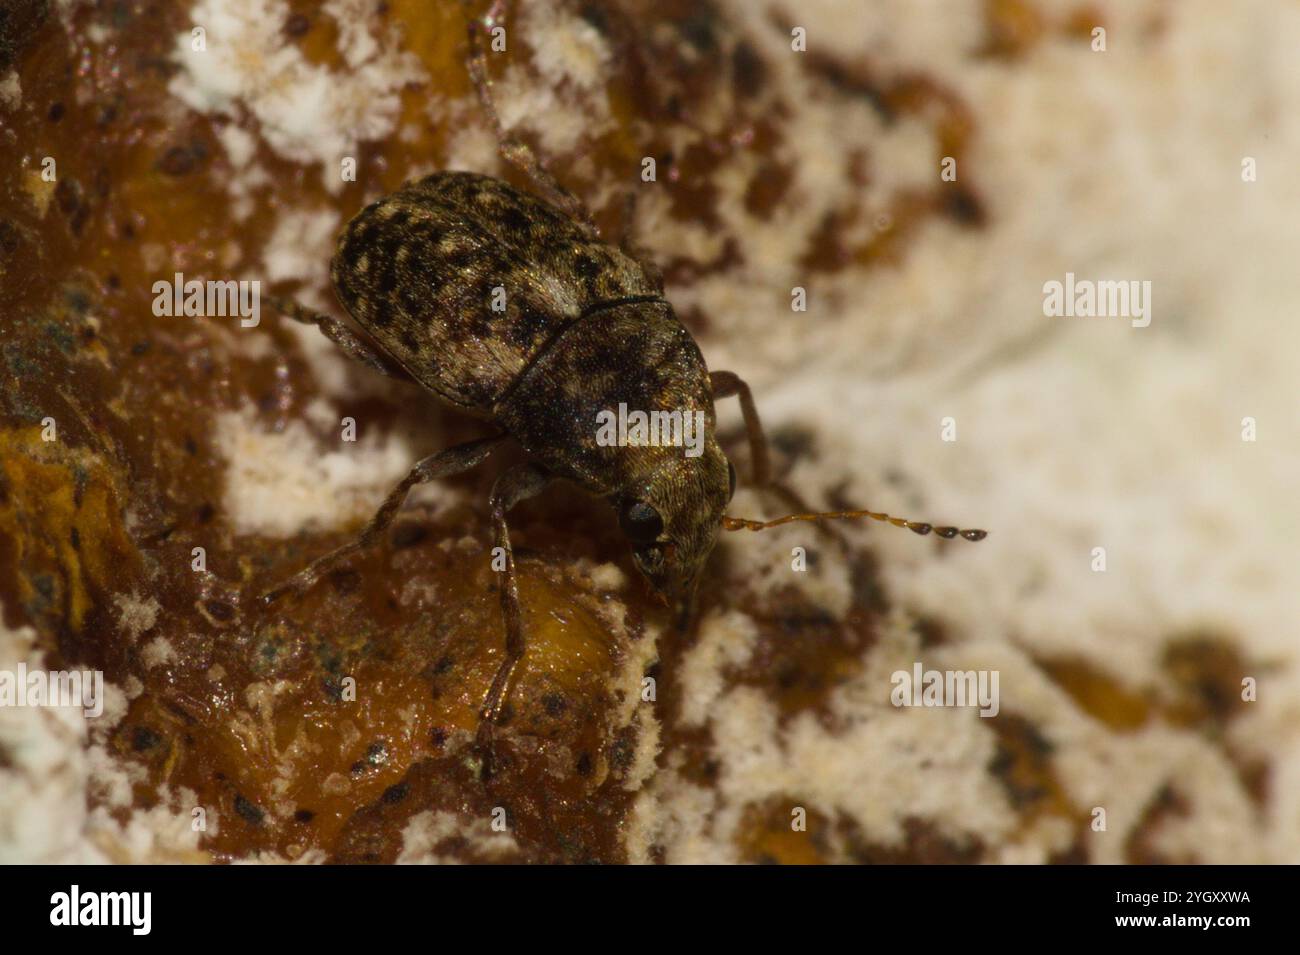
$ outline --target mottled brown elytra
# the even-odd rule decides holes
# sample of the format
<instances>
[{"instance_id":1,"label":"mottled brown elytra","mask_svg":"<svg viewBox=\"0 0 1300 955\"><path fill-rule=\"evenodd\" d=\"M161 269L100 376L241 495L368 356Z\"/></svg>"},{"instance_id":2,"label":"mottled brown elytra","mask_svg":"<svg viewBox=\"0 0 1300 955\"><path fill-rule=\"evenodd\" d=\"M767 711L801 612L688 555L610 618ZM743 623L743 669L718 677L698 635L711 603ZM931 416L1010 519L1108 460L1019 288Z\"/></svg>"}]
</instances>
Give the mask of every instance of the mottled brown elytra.
<instances>
[{"instance_id":1,"label":"mottled brown elytra","mask_svg":"<svg viewBox=\"0 0 1300 955\"><path fill-rule=\"evenodd\" d=\"M925 534L980 540L986 533L905 520L869 510L810 513L794 492L773 482L765 438L748 384L730 371L709 372L697 345L665 299L659 272L627 250L603 241L582 204L554 180L527 146L504 133L492 101L481 34L500 20L497 8L470 26L469 70L504 157L525 173L546 202L491 177L446 171L413 182L364 208L342 230L330 271L337 297L366 335L365 339L335 318L281 300L271 303L293 319L316 325L349 355L386 374L407 378L464 412L491 422L498 433L442 451L419 462L393 491L356 540L318 559L285 583L261 596L264 603L311 586L331 566L380 538L414 485L471 469L509 436L528 452L531 460L499 475L489 496L496 546L505 557L502 592L506 652L481 706L478 745L489 772L492 729L505 702L511 675L525 648L516 573L506 518L513 506L559 477L613 503L639 569L682 627L689 619L700 574L721 528L758 530L788 522L868 517ZM733 396L740 400L756 485L775 491L802 512L763 522L730 517L723 513L735 489L736 473L714 438L714 400ZM624 403L627 408L703 415L705 437L696 457L671 444L620 446L597 441L597 415Z\"/></svg>"}]
</instances>

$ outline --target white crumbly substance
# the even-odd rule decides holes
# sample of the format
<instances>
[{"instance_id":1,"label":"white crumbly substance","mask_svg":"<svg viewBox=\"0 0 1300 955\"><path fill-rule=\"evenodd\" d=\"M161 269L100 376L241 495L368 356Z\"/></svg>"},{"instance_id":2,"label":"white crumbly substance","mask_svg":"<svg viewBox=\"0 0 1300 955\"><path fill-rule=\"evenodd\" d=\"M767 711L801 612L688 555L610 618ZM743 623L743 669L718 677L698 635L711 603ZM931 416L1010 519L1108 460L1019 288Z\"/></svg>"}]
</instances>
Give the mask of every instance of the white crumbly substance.
<instances>
[{"instance_id":1,"label":"white crumbly substance","mask_svg":"<svg viewBox=\"0 0 1300 955\"><path fill-rule=\"evenodd\" d=\"M453 864L458 860L453 856L439 854L435 851L439 844L451 839L465 840L475 852L489 861L518 852L518 846L513 836L507 831L493 831L490 819L478 818L470 820L453 812L441 811L424 811L412 817L403 831L403 846L397 860L400 864Z\"/></svg>"},{"instance_id":2,"label":"white crumbly substance","mask_svg":"<svg viewBox=\"0 0 1300 955\"><path fill-rule=\"evenodd\" d=\"M265 268L265 280L270 283L285 281L297 281L306 286L308 295L315 295L317 299L309 304L324 305L320 291L328 288L329 265L341 221L339 211L327 207L308 210L287 210L277 217L274 229L263 252Z\"/></svg>"},{"instance_id":3,"label":"white crumbly substance","mask_svg":"<svg viewBox=\"0 0 1300 955\"><path fill-rule=\"evenodd\" d=\"M355 446L342 441L343 426L337 421L327 439L300 420L290 421L280 433L264 430L252 408L222 414L217 417L216 444L228 461L223 505L237 532L289 536L305 528L327 529L346 526L368 518L418 458L404 437L390 433L379 434L358 421Z\"/></svg>"},{"instance_id":4,"label":"white crumbly substance","mask_svg":"<svg viewBox=\"0 0 1300 955\"><path fill-rule=\"evenodd\" d=\"M153 863L206 861L207 855L198 849L199 834L191 825L192 792L160 793L161 801L153 810L134 810L122 825L113 819L108 808L131 806L131 784L139 770L116 759L109 749L108 734L126 714L126 696L119 687L105 683L103 714L87 719L80 708L0 707L0 802L0 864L109 863ZM13 672L21 661L30 671L45 666L44 654L35 647L36 635L32 628L8 629L0 616L0 670ZM89 810L92 797L101 804ZM215 824L209 813L209 829Z\"/></svg>"},{"instance_id":5,"label":"white crumbly substance","mask_svg":"<svg viewBox=\"0 0 1300 955\"><path fill-rule=\"evenodd\" d=\"M852 533L871 536L894 604L948 624L954 645L924 653L915 641L890 660L879 644L866 653L862 675L835 693L834 710L848 725L835 733L802 716L779 729L773 705L746 688L718 696L718 668L735 661L736 616L708 619L685 670L688 718L708 710L722 768L719 796L663 774L638 806L639 836L661 843L673 861L726 859L742 807L772 794L801 798L825 815L846 814L877 844L896 845L903 817L920 814L951 836L980 836L1007 861L1040 861L1069 843L1068 829L1041 825L1012 838L1014 817L985 770L994 736L973 710L895 710L887 704L890 672L922 659L927 666L1000 670L1002 712L1029 717L1055 746L1051 763L1075 806L1107 808L1108 832L1089 834L1094 861L1121 862L1126 838L1163 786L1172 785L1192 810L1161 825L1154 846L1209 861L1300 862L1300 826L1291 797L1300 781L1300 676L1297 669L1297 532L1294 389L1300 334L1287 316L1300 294L1294 218L1300 187L1285 171L1300 139L1300 76L1288 52L1300 41L1300 11L1261 1L1238 4L1230 36L1210 25L1217 8L1209 2L1108 4L1109 52L1051 39L1011 66L971 57L981 5L973 0L924 17L912 2L876 5L847 16L833 3L799 4L791 22L845 57L870 48L882 68L926 65L973 107L980 130L971 166L992 218L983 231L932 224L897 267L810 283L808 313L789 312L792 266L809 209L833 206L842 188L800 165L790 217L780 212L785 266L762 226L744 231L762 265L740 283L730 271L689 291L723 333L701 344L713 367L733 367L751 379L767 424L815 424L823 459L799 466L793 479L813 494L847 479L846 495L876 509L991 528L987 542L937 549L879 524ZM1216 631L1270 671L1257 673L1261 701L1228 728L1230 743L1273 764L1272 804L1262 820L1221 749L1202 735L1154 722L1121 734L1091 719L1031 661L1077 655L1134 690L1166 686L1159 658L1168 639L1200 627ZM1044 318L1042 285L1070 271L1080 278L1152 280L1153 322L1143 329L1119 318ZM800 144L874 135L873 170L894 177L888 164L922 162L937 172L936 150L895 143L907 130L852 129L842 113L805 100L791 120ZM696 231L662 222L641 234L664 249L696 241ZM1256 158L1260 181L1242 182L1242 157ZM1258 441L1240 439L1245 416L1258 421ZM758 10L735 2L733 15L762 23ZM942 418L956 419L957 441L941 440ZM1093 547L1106 548L1107 571L1092 571ZM734 552L754 545L748 534L723 544ZM1145 35L1158 11L1166 23L1159 37Z\"/></svg>"},{"instance_id":6,"label":"white crumbly substance","mask_svg":"<svg viewBox=\"0 0 1300 955\"><path fill-rule=\"evenodd\" d=\"M596 137L612 122L603 80L611 54L598 32L577 15L549 4L521 4L518 23L506 28L526 38L533 55L529 62L538 75L513 65L494 85L494 97L504 128L516 133L527 130L547 156L570 151L582 140Z\"/></svg>"},{"instance_id":7,"label":"white crumbly substance","mask_svg":"<svg viewBox=\"0 0 1300 955\"><path fill-rule=\"evenodd\" d=\"M113 599L118 615L118 623L119 629L131 643L137 642L141 635L152 629L156 622L161 606L154 597L136 593L115 595Z\"/></svg>"},{"instance_id":8,"label":"white crumbly substance","mask_svg":"<svg viewBox=\"0 0 1300 955\"><path fill-rule=\"evenodd\" d=\"M369 16L375 5L351 0L329 0L321 9L338 23L345 69L334 70L310 62L280 29L289 17L289 5L281 0L200 0L191 7L190 17L195 29L203 29L203 49L196 50L192 32L176 36L173 57L181 69L170 85L170 92L193 110L239 120L249 117L256 121L261 136L276 154L295 162L318 165L324 186L334 193L342 188L341 160L357 156L361 142L382 140L397 129L402 88L423 78L417 58L398 49L392 38L373 35L380 21ZM226 143L234 162L244 154L241 143Z\"/></svg>"},{"instance_id":9,"label":"white crumbly substance","mask_svg":"<svg viewBox=\"0 0 1300 955\"><path fill-rule=\"evenodd\" d=\"M173 644L164 637L159 636L145 644L141 651L141 659L147 669L152 669L176 662L179 656Z\"/></svg>"},{"instance_id":10,"label":"white crumbly substance","mask_svg":"<svg viewBox=\"0 0 1300 955\"><path fill-rule=\"evenodd\" d=\"M265 168L256 162L257 139L252 133L231 121L217 130L217 134L226 152L232 172L226 186L231 198L230 214L238 221L245 221L255 211L255 192L271 184L271 179Z\"/></svg>"},{"instance_id":11,"label":"white crumbly substance","mask_svg":"<svg viewBox=\"0 0 1300 955\"><path fill-rule=\"evenodd\" d=\"M16 110L22 101L22 92L20 78L16 70L11 70L0 79L0 106L10 110Z\"/></svg>"}]
</instances>

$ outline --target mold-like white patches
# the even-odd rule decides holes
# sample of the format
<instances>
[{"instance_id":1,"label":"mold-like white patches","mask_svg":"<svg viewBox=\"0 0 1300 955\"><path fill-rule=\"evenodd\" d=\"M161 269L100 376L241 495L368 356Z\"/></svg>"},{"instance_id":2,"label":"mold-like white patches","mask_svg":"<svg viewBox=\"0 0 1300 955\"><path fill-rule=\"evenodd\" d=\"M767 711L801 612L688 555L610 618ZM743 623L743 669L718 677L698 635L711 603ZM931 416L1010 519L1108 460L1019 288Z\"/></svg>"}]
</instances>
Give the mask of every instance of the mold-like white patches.
<instances>
[{"instance_id":1,"label":"mold-like white patches","mask_svg":"<svg viewBox=\"0 0 1300 955\"><path fill-rule=\"evenodd\" d=\"M255 193L271 184L271 179L264 167L254 161L256 157L257 139L253 134L231 121L218 128L217 135L225 150L233 172L226 187L231 199L230 214L236 221L244 221L251 215L255 207Z\"/></svg>"},{"instance_id":2,"label":"mold-like white patches","mask_svg":"<svg viewBox=\"0 0 1300 955\"><path fill-rule=\"evenodd\" d=\"M730 610L723 614L710 614L701 620L697 642L688 652L681 666L681 677L685 690L681 698L680 722L687 727L707 725L710 712L724 688L724 671L745 665L751 655L757 635L757 630L751 618L739 610Z\"/></svg>"},{"instance_id":3,"label":"mold-like white patches","mask_svg":"<svg viewBox=\"0 0 1300 955\"><path fill-rule=\"evenodd\" d=\"M646 673L657 660L657 629L652 625L648 625L649 632L636 641L629 640L624 630L623 620L627 609L619 600L617 610L610 610L610 603L601 602L599 613L605 622L613 625L614 632L620 635L624 651L617 673L611 678L610 688L613 692L616 704L609 714L608 723L611 731L616 731L632 722L636 714L642 712L653 713L653 701L643 700L643 681Z\"/></svg>"},{"instance_id":4,"label":"mold-like white patches","mask_svg":"<svg viewBox=\"0 0 1300 955\"><path fill-rule=\"evenodd\" d=\"M219 139L226 151L229 161L236 170L242 172L252 161L256 154L256 138L248 131L233 123L227 123L219 129L217 134Z\"/></svg>"},{"instance_id":5,"label":"mold-like white patches","mask_svg":"<svg viewBox=\"0 0 1300 955\"><path fill-rule=\"evenodd\" d=\"M227 461L224 506L238 532L287 536L303 530L340 527L369 517L417 458L401 437L371 433L362 428L356 443L329 443L315 436L302 421L291 422L279 433L263 431L253 410L219 414L216 424L216 444Z\"/></svg>"},{"instance_id":6,"label":"mold-like white patches","mask_svg":"<svg viewBox=\"0 0 1300 955\"><path fill-rule=\"evenodd\" d=\"M147 669L151 669L178 661L178 655L173 644L164 637L158 636L141 647L141 659Z\"/></svg>"},{"instance_id":7,"label":"mold-like white patches","mask_svg":"<svg viewBox=\"0 0 1300 955\"><path fill-rule=\"evenodd\" d=\"M396 861L401 864L443 864L456 862L456 857L440 855L435 851L439 845L453 839L464 839L472 851L490 860L507 856L518 851L518 846L511 833L492 831L490 820L482 818L470 818L448 811L425 811L412 817L403 831L403 847Z\"/></svg>"},{"instance_id":8,"label":"mold-like white patches","mask_svg":"<svg viewBox=\"0 0 1300 955\"><path fill-rule=\"evenodd\" d=\"M531 62L539 71L542 85L553 90L569 83L585 93L603 93L611 54L602 36L591 24L561 7L532 4L521 8L520 31L535 51Z\"/></svg>"},{"instance_id":9,"label":"mold-like white patches","mask_svg":"<svg viewBox=\"0 0 1300 955\"><path fill-rule=\"evenodd\" d=\"M6 764L0 768L0 863L33 862L77 858L86 817L85 794L89 771L86 755L87 722L80 712L72 708L0 707L0 749L6 753ZM30 627L10 631L0 619L0 668L13 671L21 661L31 668L43 666L43 656L36 648L36 633Z\"/></svg>"},{"instance_id":10,"label":"mold-like white patches","mask_svg":"<svg viewBox=\"0 0 1300 955\"><path fill-rule=\"evenodd\" d=\"M206 30L205 50L193 50L189 31L177 36L173 56L181 69L169 86L170 92L195 111L238 118L248 114L257 120L261 135L276 154L296 162L319 164L325 188L337 193L343 184L338 165L343 156L356 156L360 143L384 138L395 131L399 117L401 89L423 77L416 57L398 49L395 40L374 38L373 4L363 10L350 0L333 0L324 7L340 26L341 51L348 69L336 70L309 62L275 25L284 23L290 10L282 0L200 0L191 8L190 21Z\"/></svg>"},{"instance_id":11,"label":"mold-like white patches","mask_svg":"<svg viewBox=\"0 0 1300 955\"><path fill-rule=\"evenodd\" d=\"M719 546L725 549L728 577L757 593L769 593L793 584L815 606L838 618L847 612L853 601L849 562L837 544L812 524L798 523L757 532L744 530L722 533ZM738 487L728 512L734 516L758 519L785 512L785 503L773 495L761 493L750 488ZM795 471L795 486L803 486L805 470ZM724 412L740 416L737 402L734 407ZM741 468L742 482L748 477ZM795 570L800 564L805 570ZM815 471L810 462L808 470Z\"/></svg>"},{"instance_id":12,"label":"mold-like white patches","mask_svg":"<svg viewBox=\"0 0 1300 955\"><path fill-rule=\"evenodd\" d=\"M128 809L133 802L133 783L144 781L144 772L141 765L121 760L105 745L97 743L89 746L86 753L90 774L88 790L101 805L117 810Z\"/></svg>"},{"instance_id":13,"label":"mold-like white patches","mask_svg":"<svg viewBox=\"0 0 1300 955\"><path fill-rule=\"evenodd\" d=\"M335 21L339 32L339 48L349 68L356 69L381 56L382 50L367 22L375 7L369 0L326 0L322 7L323 11Z\"/></svg>"},{"instance_id":14,"label":"mold-like white patches","mask_svg":"<svg viewBox=\"0 0 1300 955\"><path fill-rule=\"evenodd\" d=\"M775 705L754 688L738 687L719 693L713 671L692 659L682 671L685 697L712 729L720 772L709 837L727 855L747 806L785 798L828 817L842 816L853 820L870 842L896 846L904 837L904 821L911 817L924 818L959 845L973 836L995 843L1014 829L1014 818L997 781L970 767L987 765L996 745L989 727L971 710L898 710L889 703L890 673L917 660L918 639L899 619L883 628L879 644L865 655L862 672L832 693L831 709L841 727L831 731L811 713L798 713L782 728ZM688 861L701 847L693 840L668 846L671 861ZM727 633L702 632L699 645L716 644L715 656L725 652ZM668 820L678 817L676 785L669 784ZM694 803L699 797L687 786L686 798Z\"/></svg>"},{"instance_id":15,"label":"mold-like white patches","mask_svg":"<svg viewBox=\"0 0 1300 955\"><path fill-rule=\"evenodd\" d=\"M22 101L22 93L20 79L16 70L12 70L0 80L0 106L10 110L16 110Z\"/></svg>"},{"instance_id":16,"label":"mold-like white patches","mask_svg":"<svg viewBox=\"0 0 1300 955\"><path fill-rule=\"evenodd\" d=\"M602 76L611 53L598 32L583 20L557 8L541 4L521 6L517 31L533 49L532 65L540 75L516 66L504 70L494 84L494 101L506 131L529 130L546 156L570 154L585 140L598 135L612 122Z\"/></svg>"},{"instance_id":17,"label":"mold-like white patches","mask_svg":"<svg viewBox=\"0 0 1300 955\"><path fill-rule=\"evenodd\" d=\"M681 761L676 754L669 753L666 765L638 796L631 811L626 842L630 862L643 864L651 861L650 850L654 845L667 848L670 862L689 864L726 864L737 862L735 847L716 838L712 823L718 800L717 793L688 781L681 776Z\"/></svg>"},{"instance_id":18,"label":"mold-like white patches","mask_svg":"<svg viewBox=\"0 0 1300 955\"><path fill-rule=\"evenodd\" d=\"M848 722L843 732L829 733L812 714L800 714L780 729L776 708L759 690L745 687L732 690L713 702L711 722L721 767L716 792L707 796L695 786L663 773L651 783L664 799L655 828L671 862L734 861L738 828L749 806L784 799L831 818L842 816L853 820L870 842L897 847L905 837L903 821L913 817L927 820L958 845L977 837L997 844L1014 832L1015 819L997 782L986 773L970 771L972 766L986 766L996 751L992 734L970 710L894 710L875 680L864 674L836 692L834 711ZM690 817L699 812L709 819L706 829Z\"/></svg>"},{"instance_id":19,"label":"mold-like white patches","mask_svg":"<svg viewBox=\"0 0 1300 955\"><path fill-rule=\"evenodd\" d=\"M588 576L594 589L599 592L618 592L624 590L628 585L629 581L627 576L617 564L610 562L597 564L582 558L578 563L578 570Z\"/></svg>"},{"instance_id":20,"label":"mold-like white patches","mask_svg":"<svg viewBox=\"0 0 1300 955\"><path fill-rule=\"evenodd\" d=\"M624 782L624 788L629 791L639 791L649 782L656 770L657 758L660 748L661 723L651 711L647 702L634 713L635 739L633 758Z\"/></svg>"},{"instance_id":21,"label":"mold-like white patches","mask_svg":"<svg viewBox=\"0 0 1300 955\"><path fill-rule=\"evenodd\" d=\"M118 625L120 630L125 633L129 642L135 643L142 634L150 630L156 624L158 613L162 606L151 596L143 596L137 593L115 595L113 600L118 613Z\"/></svg>"},{"instance_id":22,"label":"mold-like white patches","mask_svg":"<svg viewBox=\"0 0 1300 955\"><path fill-rule=\"evenodd\" d=\"M97 719L86 719L78 708L0 707L0 748L6 755L6 764L0 767L0 864L82 864L205 861L207 856L198 850L198 835L189 827L188 810L166 791L160 792L161 802L153 810L134 810L121 824L109 814L108 807L127 808L131 805L131 783L140 779L140 768L119 760L104 740L126 711L126 695L116 686L105 683L105 712ZM47 665L36 645L36 632L30 628L9 630L0 619L0 669L13 670L21 660L31 669ZM91 811L91 799L105 803Z\"/></svg>"},{"instance_id":23,"label":"mold-like white patches","mask_svg":"<svg viewBox=\"0 0 1300 955\"><path fill-rule=\"evenodd\" d=\"M312 210L287 210L277 218L275 228L263 252L267 282L299 281L313 289L328 288L329 262L334 249L340 224L339 212L328 208L319 208Z\"/></svg>"},{"instance_id":24,"label":"mold-like white patches","mask_svg":"<svg viewBox=\"0 0 1300 955\"><path fill-rule=\"evenodd\" d=\"M97 742L104 742L109 734L127 714L129 707L128 688L105 682L103 690L103 710L99 716L91 720L91 738Z\"/></svg>"},{"instance_id":25,"label":"mold-like white patches","mask_svg":"<svg viewBox=\"0 0 1300 955\"><path fill-rule=\"evenodd\" d=\"M562 155L577 149L583 137L597 131L582 113L575 110L557 91L540 87L533 76L523 68L515 66L506 70L494 84L494 99L504 128L514 135L525 129L532 134L540 150L546 155Z\"/></svg>"},{"instance_id":26,"label":"mold-like white patches","mask_svg":"<svg viewBox=\"0 0 1300 955\"><path fill-rule=\"evenodd\" d=\"M211 861L207 853L198 848L199 840L204 833L193 831L190 810L194 808L192 797L189 801L172 797L174 808L162 802L150 809L136 809L120 824L103 805L91 811L85 846L86 855L77 861L120 864L152 863L157 864L202 863ZM208 833L215 834L215 811L208 808L205 822Z\"/></svg>"},{"instance_id":27,"label":"mold-like white patches","mask_svg":"<svg viewBox=\"0 0 1300 955\"><path fill-rule=\"evenodd\" d=\"M499 162L497 138L485 121L466 112L435 109L442 102L434 100L430 105L429 112L434 121L449 129L445 168L451 171L459 170L490 173L497 169Z\"/></svg>"}]
</instances>

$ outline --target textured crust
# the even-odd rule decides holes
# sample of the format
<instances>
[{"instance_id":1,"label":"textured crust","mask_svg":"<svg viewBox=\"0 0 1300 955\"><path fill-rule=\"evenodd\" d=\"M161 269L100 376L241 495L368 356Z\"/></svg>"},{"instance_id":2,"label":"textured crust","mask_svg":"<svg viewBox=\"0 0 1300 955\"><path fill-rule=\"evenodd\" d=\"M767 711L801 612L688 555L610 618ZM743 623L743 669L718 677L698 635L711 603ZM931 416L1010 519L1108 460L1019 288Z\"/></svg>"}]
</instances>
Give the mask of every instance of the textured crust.
<instances>
[{"instance_id":1,"label":"textured crust","mask_svg":"<svg viewBox=\"0 0 1300 955\"><path fill-rule=\"evenodd\" d=\"M591 304L623 297L661 293L656 277L616 247L611 246L550 205L499 180L466 172L441 172L411 183L361 210L342 231L330 271L340 301L358 323L421 384L463 409L489 417L497 400L536 355L572 320ZM492 311L493 288L504 289L505 311Z\"/></svg>"}]
</instances>

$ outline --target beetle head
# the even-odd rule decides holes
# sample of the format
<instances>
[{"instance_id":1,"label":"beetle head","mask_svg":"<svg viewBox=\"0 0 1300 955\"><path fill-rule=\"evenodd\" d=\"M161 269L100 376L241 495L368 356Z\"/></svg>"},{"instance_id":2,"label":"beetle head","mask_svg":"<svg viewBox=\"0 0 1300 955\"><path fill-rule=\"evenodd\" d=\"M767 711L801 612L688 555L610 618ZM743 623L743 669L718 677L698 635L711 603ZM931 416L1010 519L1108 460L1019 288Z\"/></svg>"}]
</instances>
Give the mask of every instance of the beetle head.
<instances>
[{"instance_id":1,"label":"beetle head","mask_svg":"<svg viewBox=\"0 0 1300 955\"><path fill-rule=\"evenodd\" d=\"M613 498L622 530L629 540L634 560L658 597L672 609L677 625L684 630L689 621L701 572L716 542L723 514L735 487L735 470L710 434L699 457L683 457L680 451L654 455L654 466Z\"/></svg>"}]
</instances>

